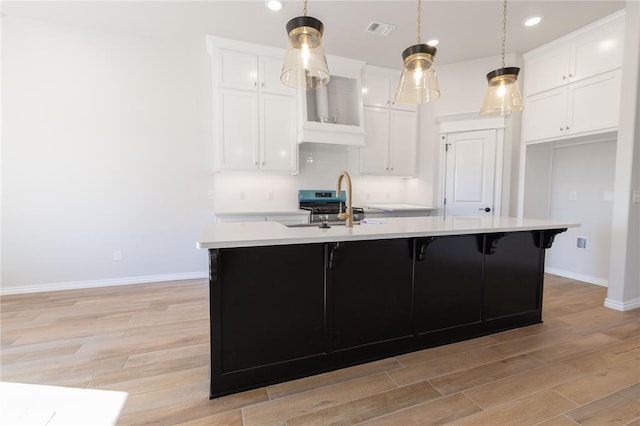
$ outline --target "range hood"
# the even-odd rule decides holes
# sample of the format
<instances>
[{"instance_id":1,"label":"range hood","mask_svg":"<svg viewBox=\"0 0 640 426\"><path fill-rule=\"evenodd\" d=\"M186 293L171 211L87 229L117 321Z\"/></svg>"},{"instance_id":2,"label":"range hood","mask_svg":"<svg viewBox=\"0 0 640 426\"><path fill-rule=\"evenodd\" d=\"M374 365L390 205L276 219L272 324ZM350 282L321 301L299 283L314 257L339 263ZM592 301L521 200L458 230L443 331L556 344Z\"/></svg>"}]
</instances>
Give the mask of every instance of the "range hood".
<instances>
[{"instance_id":1,"label":"range hood","mask_svg":"<svg viewBox=\"0 0 640 426\"><path fill-rule=\"evenodd\" d=\"M341 145L366 146L362 96L361 75L362 69L365 63L344 58L328 56L327 59L331 73L330 83L326 86L299 92L299 125L297 135L298 143L321 143Z\"/></svg>"}]
</instances>

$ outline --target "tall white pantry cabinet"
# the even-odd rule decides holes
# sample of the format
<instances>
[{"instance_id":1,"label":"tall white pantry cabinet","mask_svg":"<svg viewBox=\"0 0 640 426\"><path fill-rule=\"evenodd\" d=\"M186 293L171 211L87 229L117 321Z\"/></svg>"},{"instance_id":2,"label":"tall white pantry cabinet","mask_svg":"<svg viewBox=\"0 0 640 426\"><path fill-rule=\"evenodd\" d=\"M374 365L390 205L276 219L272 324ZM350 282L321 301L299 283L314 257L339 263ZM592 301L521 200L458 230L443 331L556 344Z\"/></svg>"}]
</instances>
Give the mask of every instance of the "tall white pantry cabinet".
<instances>
[{"instance_id":1,"label":"tall white pantry cabinet","mask_svg":"<svg viewBox=\"0 0 640 426\"><path fill-rule=\"evenodd\" d=\"M208 36L207 41L209 53L212 57L214 125L214 167L215 171L230 170L259 170L295 173L297 169L296 116L296 92L280 83L280 74L285 50Z\"/></svg>"},{"instance_id":2,"label":"tall white pantry cabinet","mask_svg":"<svg viewBox=\"0 0 640 426\"><path fill-rule=\"evenodd\" d=\"M624 49L625 11L622 10L523 55L524 59L524 104L520 161L518 216L546 219L550 218L553 153L556 148L582 144L615 140L619 122L620 110L622 62Z\"/></svg>"}]
</instances>

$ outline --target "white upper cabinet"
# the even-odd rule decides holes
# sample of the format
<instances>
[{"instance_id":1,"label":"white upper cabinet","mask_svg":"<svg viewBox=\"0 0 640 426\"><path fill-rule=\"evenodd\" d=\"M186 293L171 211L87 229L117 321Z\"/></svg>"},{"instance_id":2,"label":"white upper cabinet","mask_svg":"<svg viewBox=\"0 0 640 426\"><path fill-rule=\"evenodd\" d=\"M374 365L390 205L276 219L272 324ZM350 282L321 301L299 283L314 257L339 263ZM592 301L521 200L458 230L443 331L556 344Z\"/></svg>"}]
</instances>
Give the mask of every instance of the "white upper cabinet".
<instances>
[{"instance_id":1,"label":"white upper cabinet","mask_svg":"<svg viewBox=\"0 0 640 426\"><path fill-rule=\"evenodd\" d=\"M375 67L367 66L363 71L363 82L362 86L363 98L363 102L365 106L388 107L410 111L416 111L417 107L413 104L406 104L395 101L395 94L399 80L399 75L400 71L382 69Z\"/></svg>"},{"instance_id":2,"label":"white upper cabinet","mask_svg":"<svg viewBox=\"0 0 640 426\"><path fill-rule=\"evenodd\" d=\"M297 91L283 84L280 79L280 75L282 70L283 61L283 57L275 57L262 55L260 58L260 71L259 78L260 90L265 93L280 94L291 96L295 96Z\"/></svg>"},{"instance_id":3,"label":"white upper cabinet","mask_svg":"<svg viewBox=\"0 0 640 426\"><path fill-rule=\"evenodd\" d=\"M212 37L207 37L209 49L213 62L214 140L215 149L214 166L217 171L228 170L260 170L278 172L297 172L296 117L296 92L280 83L280 73L285 50Z\"/></svg>"},{"instance_id":4,"label":"white upper cabinet","mask_svg":"<svg viewBox=\"0 0 640 426\"><path fill-rule=\"evenodd\" d=\"M624 11L615 14L524 55L525 65L524 91L525 95L525 109L523 115L522 133L524 142L529 143L545 142L553 140L614 130L618 125L624 28Z\"/></svg>"},{"instance_id":5,"label":"white upper cabinet","mask_svg":"<svg viewBox=\"0 0 640 426\"><path fill-rule=\"evenodd\" d=\"M603 20L542 47L536 49L524 55L525 61L525 75L524 90L526 95L530 95L571 83L619 68L622 64L624 32L624 14L617 13Z\"/></svg>"},{"instance_id":6,"label":"white upper cabinet","mask_svg":"<svg viewBox=\"0 0 640 426\"><path fill-rule=\"evenodd\" d=\"M360 173L387 176L411 177L417 175L417 141L418 119L415 105L396 103L393 99L397 82L394 70L367 66L363 72L363 93L365 117L366 141L366 147L360 148Z\"/></svg>"},{"instance_id":7,"label":"white upper cabinet","mask_svg":"<svg viewBox=\"0 0 640 426\"><path fill-rule=\"evenodd\" d=\"M295 96L296 91L284 85L280 80L280 76L283 60L281 57L276 57L240 51L236 49L220 48L218 51L218 63L219 87L225 88L265 92L269 93Z\"/></svg>"},{"instance_id":8,"label":"white upper cabinet","mask_svg":"<svg viewBox=\"0 0 640 426\"><path fill-rule=\"evenodd\" d=\"M299 143L307 142L346 145L364 146L365 142L364 115L362 98L361 74L364 62L332 56L327 56L327 61L331 75L329 85L315 89L299 91L299 110L297 139Z\"/></svg>"},{"instance_id":9,"label":"white upper cabinet","mask_svg":"<svg viewBox=\"0 0 640 426\"><path fill-rule=\"evenodd\" d=\"M249 90L256 90L258 82L258 56L254 54L230 49L221 48L217 50L217 57L218 61L213 63L217 69L217 74L219 77L217 82L219 87L225 88Z\"/></svg>"}]
</instances>

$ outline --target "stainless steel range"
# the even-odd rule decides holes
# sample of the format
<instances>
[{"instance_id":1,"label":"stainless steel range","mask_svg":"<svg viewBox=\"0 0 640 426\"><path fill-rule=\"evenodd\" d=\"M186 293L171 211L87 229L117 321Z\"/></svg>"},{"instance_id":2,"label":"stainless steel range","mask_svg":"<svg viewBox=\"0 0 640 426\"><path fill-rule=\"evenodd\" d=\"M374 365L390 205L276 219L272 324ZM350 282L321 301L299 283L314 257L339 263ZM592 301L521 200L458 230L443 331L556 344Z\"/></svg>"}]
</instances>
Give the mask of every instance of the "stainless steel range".
<instances>
[{"instance_id":1,"label":"stainless steel range","mask_svg":"<svg viewBox=\"0 0 640 426\"><path fill-rule=\"evenodd\" d=\"M299 209L310 211L310 223L320 223L325 222L332 223L344 223L344 220L338 219L338 213L345 210L346 198L346 194L344 190L338 195L335 190L299 190ZM358 222L365 218L364 211L362 208L353 207L353 216L354 222Z\"/></svg>"}]
</instances>

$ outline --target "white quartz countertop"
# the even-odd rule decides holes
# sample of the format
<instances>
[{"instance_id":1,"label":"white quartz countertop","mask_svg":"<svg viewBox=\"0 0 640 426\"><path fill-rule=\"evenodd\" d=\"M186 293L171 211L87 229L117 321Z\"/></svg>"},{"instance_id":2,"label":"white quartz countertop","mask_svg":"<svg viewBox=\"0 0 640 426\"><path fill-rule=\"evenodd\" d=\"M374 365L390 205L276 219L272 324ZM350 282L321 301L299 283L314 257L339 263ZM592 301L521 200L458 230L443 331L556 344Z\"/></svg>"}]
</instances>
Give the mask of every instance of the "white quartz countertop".
<instances>
[{"instance_id":1,"label":"white quartz countertop","mask_svg":"<svg viewBox=\"0 0 640 426\"><path fill-rule=\"evenodd\" d=\"M208 224L201 233L197 242L197 247L203 249L317 243L347 241L408 238L431 236L456 235L568 228L581 226L577 223L506 217L476 216L433 216L429 217L385 218L371 223L365 223L349 228L342 226L333 226L328 229L321 229L316 226L302 227L289 227L273 221L259 222L229 223Z\"/></svg>"},{"instance_id":2,"label":"white quartz countertop","mask_svg":"<svg viewBox=\"0 0 640 426\"><path fill-rule=\"evenodd\" d=\"M380 210L392 212L411 211L426 211L437 210L437 208L435 207L421 205L402 203L376 203L372 204L366 204L365 207Z\"/></svg>"}]
</instances>

